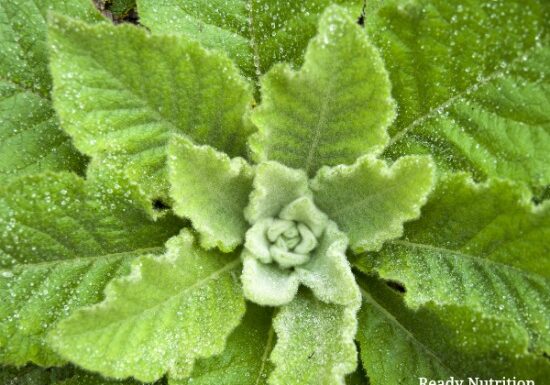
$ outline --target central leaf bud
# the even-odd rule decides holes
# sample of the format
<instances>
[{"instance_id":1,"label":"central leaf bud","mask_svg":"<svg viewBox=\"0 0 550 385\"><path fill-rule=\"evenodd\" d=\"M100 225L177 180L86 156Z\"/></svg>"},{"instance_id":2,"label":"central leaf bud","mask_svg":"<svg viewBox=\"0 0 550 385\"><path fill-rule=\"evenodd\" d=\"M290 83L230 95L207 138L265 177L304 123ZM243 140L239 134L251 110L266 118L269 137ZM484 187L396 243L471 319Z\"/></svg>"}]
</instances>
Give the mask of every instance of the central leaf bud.
<instances>
[{"instance_id":1,"label":"central leaf bud","mask_svg":"<svg viewBox=\"0 0 550 385\"><path fill-rule=\"evenodd\" d=\"M307 197L302 197L290 203L275 217L264 218L255 223L247 233L245 246L257 259L265 264L277 263L281 268L286 269L302 265L310 261L312 253L318 245L318 240L327 225L328 218L316 208L311 199Z\"/></svg>"}]
</instances>

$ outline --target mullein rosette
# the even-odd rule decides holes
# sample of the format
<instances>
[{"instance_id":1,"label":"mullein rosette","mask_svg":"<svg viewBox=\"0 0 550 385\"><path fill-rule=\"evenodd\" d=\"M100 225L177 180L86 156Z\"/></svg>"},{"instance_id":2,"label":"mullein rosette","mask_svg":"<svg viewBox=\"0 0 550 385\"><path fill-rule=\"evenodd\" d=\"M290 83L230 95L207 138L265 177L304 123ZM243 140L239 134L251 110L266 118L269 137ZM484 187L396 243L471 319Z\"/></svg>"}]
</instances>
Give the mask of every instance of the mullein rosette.
<instances>
[{"instance_id":1,"label":"mullein rosette","mask_svg":"<svg viewBox=\"0 0 550 385\"><path fill-rule=\"evenodd\" d=\"M417 218L434 182L434 166L430 156L404 156L390 165L378 158L390 140L387 129L395 117L395 106L391 94L389 78L379 54L363 30L344 9L333 5L321 16L318 35L309 43L302 67L296 71L286 64L275 65L261 80L261 105L245 114L246 126L258 129L247 141L254 163L176 133L171 133L166 147L167 181L171 203L175 214L190 221L197 238L187 228L168 242L165 256L145 256L134 261L131 275L113 281L107 289L105 301L76 312L56 328L49 341L58 352L84 367L118 379L131 376L143 381L154 381L166 373L174 384L200 374L210 358L238 345L230 336L233 330L250 325L249 312L261 314L264 308L276 307L271 331L263 361L269 357L269 384L313 383L342 384L345 376L357 368L356 333L361 293L346 256L380 249L385 241L402 236L404 222ZM120 337L120 325L109 324L109 319L128 318L123 303L141 306L134 296L143 291L148 292L145 308L155 307L162 318L144 318L140 334L133 334L125 354L110 350L110 344L97 343L97 335L108 330ZM172 328L166 336L156 331ZM263 306L245 305L245 300Z\"/></svg>"}]
</instances>

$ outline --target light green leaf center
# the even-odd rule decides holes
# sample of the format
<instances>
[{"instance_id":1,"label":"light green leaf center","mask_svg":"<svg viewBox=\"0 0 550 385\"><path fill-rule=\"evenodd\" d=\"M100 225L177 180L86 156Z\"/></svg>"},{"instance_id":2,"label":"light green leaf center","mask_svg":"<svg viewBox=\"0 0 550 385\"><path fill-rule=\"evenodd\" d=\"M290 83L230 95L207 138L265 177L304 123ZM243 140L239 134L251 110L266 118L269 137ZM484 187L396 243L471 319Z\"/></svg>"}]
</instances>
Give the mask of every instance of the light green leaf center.
<instances>
[{"instance_id":1,"label":"light green leaf center","mask_svg":"<svg viewBox=\"0 0 550 385\"><path fill-rule=\"evenodd\" d=\"M302 265L310 261L312 253L317 247L319 243L318 239L322 234L328 222L328 218L316 208L310 198L303 197L295 200L286 206L277 217L264 218L255 223L247 233L245 247L260 261L265 264L277 263L280 268L287 269Z\"/></svg>"}]
</instances>

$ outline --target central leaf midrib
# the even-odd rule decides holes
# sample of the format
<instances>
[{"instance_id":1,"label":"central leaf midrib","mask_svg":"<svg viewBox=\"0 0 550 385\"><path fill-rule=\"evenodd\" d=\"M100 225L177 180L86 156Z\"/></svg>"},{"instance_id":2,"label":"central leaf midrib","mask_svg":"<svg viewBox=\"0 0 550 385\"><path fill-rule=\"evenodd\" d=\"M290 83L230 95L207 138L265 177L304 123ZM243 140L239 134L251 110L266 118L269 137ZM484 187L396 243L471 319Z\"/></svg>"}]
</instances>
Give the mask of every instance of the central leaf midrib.
<instances>
[{"instance_id":1,"label":"central leaf midrib","mask_svg":"<svg viewBox=\"0 0 550 385\"><path fill-rule=\"evenodd\" d=\"M201 286L210 281L230 271L236 267L241 263L240 256L232 260L232 261L191 285L176 292L160 302L152 306L135 313L127 317L119 319L113 322L108 323L103 326L87 330L83 332L71 333L64 333L67 335L85 335L107 329L115 325L128 322L140 317L165 305L176 298L180 297L189 291ZM100 306L105 306L107 302L101 302L93 306L93 308Z\"/></svg>"},{"instance_id":2,"label":"central leaf midrib","mask_svg":"<svg viewBox=\"0 0 550 385\"><path fill-rule=\"evenodd\" d=\"M438 358L438 355L430 349L430 348L420 341L383 306L378 302L362 287L359 281L359 287L363 297L363 299L371 304L378 310L392 323L405 333L405 334L414 344L418 346L428 354L433 360L437 362L446 370L450 373L456 375L453 370L452 370Z\"/></svg>"}]
</instances>

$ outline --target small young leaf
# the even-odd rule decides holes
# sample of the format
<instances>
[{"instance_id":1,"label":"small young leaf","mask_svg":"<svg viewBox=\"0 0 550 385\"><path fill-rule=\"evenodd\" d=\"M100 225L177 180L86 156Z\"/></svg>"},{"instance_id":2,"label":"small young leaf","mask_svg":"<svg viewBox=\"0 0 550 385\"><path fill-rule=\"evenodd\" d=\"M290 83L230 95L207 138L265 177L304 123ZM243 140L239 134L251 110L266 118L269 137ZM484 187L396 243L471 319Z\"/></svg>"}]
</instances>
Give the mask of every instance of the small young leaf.
<instances>
[{"instance_id":1,"label":"small young leaf","mask_svg":"<svg viewBox=\"0 0 550 385\"><path fill-rule=\"evenodd\" d=\"M363 0L313 0L282 3L276 0L235 0L228 2L201 0L190 2L182 2L178 0L160 0L156 1L138 0L137 4L141 22L155 32L174 34L178 33L197 40L207 47L225 51L232 59L236 61L244 74L255 79L267 71L275 63L280 62L301 63L303 52L309 40L315 34L318 17L328 5L336 3L349 8L355 17L359 17Z\"/></svg>"},{"instance_id":2,"label":"small young leaf","mask_svg":"<svg viewBox=\"0 0 550 385\"><path fill-rule=\"evenodd\" d=\"M359 260L358 267L367 272L374 270L383 278L397 281L405 285L407 291L405 298L408 305L417 308L429 302L445 305L466 306L487 316L514 321L528 333L530 349L538 353L546 352L550 347L550 284L548 265L539 259L530 260L532 256L545 255L548 236L548 225L536 225L549 222L549 204L533 207L523 190L509 182L491 181L481 185L476 185L464 175L452 175L441 180L419 220L406 225L403 239L387 242L379 253L366 255ZM529 254L532 246L533 255Z\"/></svg>"},{"instance_id":3,"label":"small young leaf","mask_svg":"<svg viewBox=\"0 0 550 385\"><path fill-rule=\"evenodd\" d=\"M248 203L249 194L252 190L253 171L250 165L241 158L230 159L226 154L220 153L208 146L196 146L184 138L175 135L170 141L168 147L168 157L169 179L171 185L170 194L173 201L175 213L192 221L194 227L201 235L201 247L208 249L217 247L226 252L231 251L243 243L245 233L249 226L244 217L243 212Z\"/></svg>"},{"instance_id":4,"label":"small young leaf","mask_svg":"<svg viewBox=\"0 0 550 385\"><path fill-rule=\"evenodd\" d=\"M272 309L248 303L246 313L241 323L228 338L226 348L222 354L208 359L201 359L196 362L192 375L187 380L170 380L169 385L267 385L267 378L272 369L272 365L269 361L269 355L275 342L274 332L271 326Z\"/></svg>"},{"instance_id":5,"label":"small young leaf","mask_svg":"<svg viewBox=\"0 0 550 385\"><path fill-rule=\"evenodd\" d=\"M269 385L303 385L310 384L343 385L345 375L354 371L357 364L357 354L354 339L357 326L356 313L359 305L347 306L327 304L318 300L309 292L302 290L291 303L283 307L274 320L274 328L277 335L277 342L271 354L271 361L276 365L269 379Z\"/></svg>"},{"instance_id":6,"label":"small young leaf","mask_svg":"<svg viewBox=\"0 0 550 385\"><path fill-rule=\"evenodd\" d=\"M322 165L332 166L344 163L353 163L360 155L381 153L389 139L386 130L395 117L394 105L390 95L390 83L380 56L363 31L344 9L335 6L329 8L321 17L318 35L309 43L303 67L296 73L287 65L276 65L262 80L262 105L252 112L251 118L260 131L252 137L250 143L252 150L258 160L276 160L290 167L304 169L311 178Z\"/></svg>"},{"instance_id":7,"label":"small young leaf","mask_svg":"<svg viewBox=\"0 0 550 385\"><path fill-rule=\"evenodd\" d=\"M78 149L94 158L105 154L116 155L132 180L138 182L150 198L167 197L166 145L171 133L180 133L201 144L208 144L233 156L244 155L248 132L243 122L243 116L252 99L250 88L241 77L231 61L222 55L206 51L196 43L180 37L150 35L144 30L132 25L113 26L109 25L93 26L55 15L51 20L49 35L51 50L51 67L55 86L54 93L55 104L65 130L71 134Z\"/></svg>"},{"instance_id":8,"label":"small young leaf","mask_svg":"<svg viewBox=\"0 0 550 385\"><path fill-rule=\"evenodd\" d=\"M393 95L399 107L399 116L390 130L392 138L386 154L393 159L406 154L432 153L440 169L462 170L474 173L477 178L502 177L524 182L541 189L550 183L550 136L547 116L550 109L550 75L548 63L550 59L550 46L547 33L550 11L547 0L468 1L464 0L417 0L404 3L388 2L366 18L368 34L379 48L390 74Z\"/></svg>"},{"instance_id":9,"label":"small young leaf","mask_svg":"<svg viewBox=\"0 0 550 385\"><path fill-rule=\"evenodd\" d=\"M45 170L82 172L85 164L85 159L74 149L68 136L59 129L57 118L51 104L50 95L51 81L48 69L46 42L46 24L44 16L50 9L91 22L102 19L89 0L76 0L72 1L58 0L12 0L0 2L0 166L0 183L4 183L11 178Z\"/></svg>"},{"instance_id":10,"label":"small young leaf","mask_svg":"<svg viewBox=\"0 0 550 385\"><path fill-rule=\"evenodd\" d=\"M140 255L163 252L165 240L179 231L181 223L173 216L166 216L154 222L144 210L140 209L142 197L130 183L114 173L109 173L109 177L91 173L87 181L69 173L55 174L51 173L35 176L26 176L15 180L0 190L0 320L0 362L21 366L30 361L43 365L55 365L65 362L46 345L45 336L58 322L79 307L101 301L103 288L114 277L125 273L131 260Z\"/></svg>"},{"instance_id":11,"label":"small young leaf","mask_svg":"<svg viewBox=\"0 0 550 385\"><path fill-rule=\"evenodd\" d=\"M180 379L190 376L195 359L222 353L226 338L238 324L245 310L243 297L237 280L233 273L240 264L239 257L226 255L213 251L204 251L194 243L193 236L185 229L181 234L168 242L166 255L162 258L147 256L135 260L130 275L112 281L105 291L106 300L101 303L79 310L60 323L50 338L51 345L64 356L83 367L113 378L123 378L132 376L142 381L155 381L167 373L173 378Z\"/></svg>"},{"instance_id":12,"label":"small young leaf","mask_svg":"<svg viewBox=\"0 0 550 385\"><path fill-rule=\"evenodd\" d=\"M366 155L352 165L321 169L316 177L311 183L316 204L330 217L349 238L351 247L355 252L378 250L386 240L399 237L402 233L404 222L418 217L422 206L431 190L434 177L434 167L430 158L425 156L411 156L400 158L389 168L385 162Z\"/></svg>"}]
</instances>

